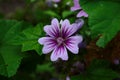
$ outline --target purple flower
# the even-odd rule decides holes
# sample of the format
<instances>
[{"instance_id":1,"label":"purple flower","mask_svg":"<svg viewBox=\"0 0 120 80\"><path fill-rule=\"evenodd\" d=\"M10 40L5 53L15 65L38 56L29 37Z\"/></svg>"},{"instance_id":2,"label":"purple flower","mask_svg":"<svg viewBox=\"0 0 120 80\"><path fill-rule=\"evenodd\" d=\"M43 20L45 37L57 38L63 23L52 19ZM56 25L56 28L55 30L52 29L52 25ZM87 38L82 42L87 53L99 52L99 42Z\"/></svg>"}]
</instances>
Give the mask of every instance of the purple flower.
<instances>
[{"instance_id":1,"label":"purple flower","mask_svg":"<svg viewBox=\"0 0 120 80\"><path fill-rule=\"evenodd\" d=\"M51 23L51 25L47 25L44 27L44 31L46 32L48 36L46 37L39 38L38 42L43 45L44 45L43 49L42 50L43 54L46 54L51 52L52 51L53 51L50 58L51 58L51 61L55 61L59 58L61 58L63 60L68 60L68 56L67 49L73 53L74 54L78 54L79 50L78 44L82 42L83 39L82 36L78 35L74 35L73 37L73 34L78 30L78 26L74 24L70 24L69 20L65 19L64 21L60 21L60 24L56 18L54 18Z\"/></svg>"},{"instance_id":2,"label":"purple flower","mask_svg":"<svg viewBox=\"0 0 120 80\"><path fill-rule=\"evenodd\" d=\"M82 10L77 14L77 17L83 17L81 16L88 17L88 14Z\"/></svg>"},{"instance_id":3,"label":"purple flower","mask_svg":"<svg viewBox=\"0 0 120 80\"><path fill-rule=\"evenodd\" d=\"M77 17L83 17L81 16L88 17L88 15L85 11L84 13L84 9L83 11L81 7L80 8L79 0L73 0L74 5L75 6L71 7L71 11L73 11L80 10L80 11L77 15Z\"/></svg>"},{"instance_id":4,"label":"purple flower","mask_svg":"<svg viewBox=\"0 0 120 80\"><path fill-rule=\"evenodd\" d=\"M82 9L81 8L79 4L79 0L73 0L74 5L75 6L71 7L71 11L74 11Z\"/></svg>"}]
</instances>

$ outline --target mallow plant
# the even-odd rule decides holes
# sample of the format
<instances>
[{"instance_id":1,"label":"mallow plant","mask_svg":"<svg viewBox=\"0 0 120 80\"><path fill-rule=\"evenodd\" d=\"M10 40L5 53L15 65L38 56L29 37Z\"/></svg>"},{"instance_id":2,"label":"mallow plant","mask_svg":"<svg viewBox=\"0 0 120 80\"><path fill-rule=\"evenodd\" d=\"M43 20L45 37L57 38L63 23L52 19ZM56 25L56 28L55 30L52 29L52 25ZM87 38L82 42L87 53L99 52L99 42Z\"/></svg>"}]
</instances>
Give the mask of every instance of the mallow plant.
<instances>
[{"instance_id":1,"label":"mallow plant","mask_svg":"<svg viewBox=\"0 0 120 80\"><path fill-rule=\"evenodd\" d=\"M0 13L0 52L0 80L119 80L120 78L120 63L119 65L120 57L120 9L120 0L28 0L23 2L22 6L26 8L21 7L20 10L17 8L16 12L5 14ZM0 4L7 4L7 2L3 0ZM5 9L1 9L4 11ZM9 6L6 7L9 8Z\"/></svg>"}]
</instances>

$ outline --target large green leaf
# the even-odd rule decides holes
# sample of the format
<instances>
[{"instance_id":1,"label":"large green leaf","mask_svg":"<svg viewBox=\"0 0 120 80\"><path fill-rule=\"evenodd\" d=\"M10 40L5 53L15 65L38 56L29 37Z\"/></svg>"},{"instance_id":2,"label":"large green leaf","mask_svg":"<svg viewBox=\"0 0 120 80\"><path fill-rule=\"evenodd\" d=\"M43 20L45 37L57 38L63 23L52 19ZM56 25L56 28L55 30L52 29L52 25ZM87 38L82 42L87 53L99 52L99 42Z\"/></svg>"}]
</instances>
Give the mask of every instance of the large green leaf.
<instances>
[{"instance_id":1,"label":"large green leaf","mask_svg":"<svg viewBox=\"0 0 120 80\"><path fill-rule=\"evenodd\" d=\"M38 39L44 34L43 31L43 25L42 24L38 24L37 26L26 29L18 36L16 36L13 42L13 44L20 45L22 45L22 51L25 52L23 51L35 50L40 56L42 54L41 50L42 46L38 43Z\"/></svg>"},{"instance_id":2,"label":"large green leaf","mask_svg":"<svg viewBox=\"0 0 120 80\"><path fill-rule=\"evenodd\" d=\"M18 68L23 57L20 53L20 47L16 46L9 45L5 44L6 45L2 45L2 47L0 49L0 74L6 76L6 77L10 77L14 75L15 75L16 72Z\"/></svg>"},{"instance_id":3,"label":"large green leaf","mask_svg":"<svg viewBox=\"0 0 120 80\"><path fill-rule=\"evenodd\" d=\"M15 25L17 22L18 21L14 21L4 20L0 20L0 32L1 36L0 34L0 40L2 40L7 32L9 31L11 27Z\"/></svg>"},{"instance_id":4,"label":"large green leaf","mask_svg":"<svg viewBox=\"0 0 120 80\"><path fill-rule=\"evenodd\" d=\"M118 32L119 30L120 32L120 9L119 11L120 7L120 0L80 0L80 3L83 9L88 13L89 17L89 25L91 29L92 37L95 38L99 36L99 38L96 44L100 47L105 47L109 41L110 42L113 39Z\"/></svg>"},{"instance_id":5,"label":"large green leaf","mask_svg":"<svg viewBox=\"0 0 120 80\"><path fill-rule=\"evenodd\" d=\"M22 31L23 25L22 26L23 22L19 22L12 20L0 20L0 35L1 33L0 40L1 40L0 43L0 74L5 76L9 77L13 76L16 72L18 67L19 67L21 60L23 57L23 55L21 55L20 47L19 46L15 46L11 45L12 44L8 41L11 41L14 37L15 35L16 37L17 33L20 33L21 29Z\"/></svg>"}]
</instances>

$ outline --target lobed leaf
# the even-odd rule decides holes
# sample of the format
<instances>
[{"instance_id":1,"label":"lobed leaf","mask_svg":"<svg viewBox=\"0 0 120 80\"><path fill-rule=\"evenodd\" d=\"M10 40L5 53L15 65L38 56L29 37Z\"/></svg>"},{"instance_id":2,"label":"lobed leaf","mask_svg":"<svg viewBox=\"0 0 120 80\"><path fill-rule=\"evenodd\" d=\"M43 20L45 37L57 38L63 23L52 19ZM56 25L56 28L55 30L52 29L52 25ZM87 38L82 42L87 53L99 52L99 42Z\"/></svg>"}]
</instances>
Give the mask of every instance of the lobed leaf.
<instances>
[{"instance_id":1,"label":"lobed leaf","mask_svg":"<svg viewBox=\"0 0 120 80\"><path fill-rule=\"evenodd\" d=\"M27 29L23 30L23 32L18 36L16 36L14 40L16 40L12 42L14 42L14 44L18 45L22 45L22 52L32 50L34 50L40 55L43 53L41 52L42 46L38 43L38 39L41 37L43 36L41 35L45 34L43 32L43 28L42 30L43 26L42 24L39 24L35 27L31 27Z\"/></svg>"},{"instance_id":2,"label":"lobed leaf","mask_svg":"<svg viewBox=\"0 0 120 80\"><path fill-rule=\"evenodd\" d=\"M99 37L99 38L96 44L100 47L104 47L103 48L107 45L107 43L111 41L120 30L120 25L119 27L120 19L120 1L118 0L80 0L80 3L83 9L88 13L89 17L89 22L88 22L91 29L92 37L92 38L96 38Z\"/></svg>"},{"instance_id":3,"label":"lobed leaf","mask_svg":"<svg viewBox=\"0 0 120 80\"><path fill-rule=\"evenodd\" d=\"M11 77L12 76L16 74L14 73L16 73L21 61L23 57L23 55L22 55L20 50L20 46L15 46L10 43L10 42L14 37L15 35L16 37L17 33L20 33L21 29L22 31L23 26L21 26L23 22L19 22L12 20L0 20L0 35L1 33L0 40L1 40L0 43L0 74L7 77Z\"/></svg>"}]
</instances>

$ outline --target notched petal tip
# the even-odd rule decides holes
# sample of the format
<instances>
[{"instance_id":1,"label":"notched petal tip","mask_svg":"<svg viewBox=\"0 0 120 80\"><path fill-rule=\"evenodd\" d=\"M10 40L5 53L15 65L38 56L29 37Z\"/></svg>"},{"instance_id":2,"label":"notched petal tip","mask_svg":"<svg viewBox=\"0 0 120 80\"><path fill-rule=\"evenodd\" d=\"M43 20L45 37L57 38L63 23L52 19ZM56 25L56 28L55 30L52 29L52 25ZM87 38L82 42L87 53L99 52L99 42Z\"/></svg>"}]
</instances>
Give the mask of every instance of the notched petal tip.
<instances>
[{"instance_id":1,"label":"notched petal tip","mask_svg":"<svg viewBox=\"0 0 120 80\"><path fill-rule=\"evenodd\" d=\"M64 57L60 57L63 61L67 61L68 60L68 56Z\"/></svg>"},{"instance_id":2,"label":"notched petal tip","mask_svg":"<svg viewBox=\"0 0 120 80\"><path fill-rule=\"evenodd\" d=\"M76 47L76 49L71 49L70 51L74 54L78 54L79 53L79 48L78 47ZM77 45L76 45L77 46Z\"/></svg>"},{"instance_id":3,"label":"notched petal tip","mask_svg":"<svg viewBox=\"0 0 120 80\"><path fill-rule=\"evenodd\" d=\"M66 48L64 46L63 52L60 56L61 59L65 61L69 60L68 59L68 54Z\"/></svg>"},{"instance_id":4,"label":"notched petal tip","mask_svg":"<svg viewBox=\"0 0 120 80\"><path fill-rule=\"evenodd\" d=\"M64 19L66 20L62 20L60 21L61 27L68 26L70 25L70 23L68 19Z\"/></svg>"},{"instance_id":5,"label":"notched petal tip","mask_svg":"<svg viewBox=\"0 0 120 80\"><path fill-rule=\"evenodd\" d=\"M83 37L81 35L77 35L75 36L78 41L77 40L77 44L81 43L83 41Z\"/></svg>"},{"instance_id":6,"label":"notched petal tip","mask_svg":"<svg viewBox=\"0 0 120 80\"><path fill-rule=\"evenodd\" d=\"M56 55L52 52L51 56L50 57L51 61L57 61L59 57L58 56L54 56Z\"/></svg>"},{"instance_id":7,"label":"notched petal tip","mask_svg":"<svg viewBox=\"0 0 120 80\"><path fill-rule=\"evenodd\" d=\"M54 48L56 49L52 52L50 59L51 57L51 61L57 61L59 58L66 61L67 59L68 61L68 56L66 48L63 46L59 47Z\"/></svg>"},{"instance_id":8,"label":"notched petal tip","mask_svg":"<svg viewBox=\"0 0 120 80\"><path fill-rule=\"evenodd\" d=\"M70 23L68 19L66 19L61 23L64 24L70 25Z\"/></svg>"}]
</instances>

